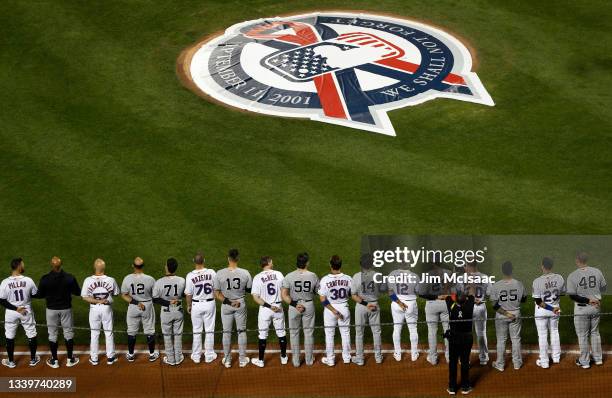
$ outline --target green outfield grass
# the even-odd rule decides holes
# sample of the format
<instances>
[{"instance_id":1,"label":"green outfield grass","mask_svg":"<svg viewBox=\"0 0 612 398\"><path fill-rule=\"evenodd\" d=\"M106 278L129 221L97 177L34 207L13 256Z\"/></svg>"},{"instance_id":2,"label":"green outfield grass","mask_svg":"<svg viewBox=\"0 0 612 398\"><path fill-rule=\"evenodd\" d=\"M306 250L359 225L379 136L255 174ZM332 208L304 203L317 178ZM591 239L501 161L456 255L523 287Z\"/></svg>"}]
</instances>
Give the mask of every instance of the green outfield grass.
<instances>
[{"instance_id":1,"label":"green outfield grass","mask_svg":"<svg viewBox=\"0 0 612 398\"><path fill-rule=\"evenodd\" d=\"M346 1L100 1L96 2L3 0L0 4L0 242L0 268L6 276L10 257L24 256L28 274L38 281L52 255L61 255L68 270L84 281L96 256L107 260L109 274L121 281L135 256L144 257L149 273L160 277L163 260L174 255L181 263L180 273L187 274L192 253L202 248L212 268L223 267L228 247L239 247L245 267L255 274L259 255L272 255L279 270L289 272L299 251L308 250L314 270L322 274L331 253L344 256L347 273L356 273L362 234L527 234L610 233L612 229L612 112L611 3L603 1L562 2L452 1L352 1L348 7L427 21L453 32L476 49L478 75L496 103L495 108L443 98L389 113L398 135L394 138L332 125L239 112L202 99L183 87L174 73L178 53L202 37L244 20L319 9L347 9ZM76 325L87 326L87 305L76 302ZM117 328L124 329L125 303L115 305ZM569 323L562 328L563 342L575 342ZM525 340L534 344L534 325L525 326ZM253 302L248 327L256 326ZM40 321L44 310L39 301L35 306ZM78 342L88 342L87 333L79 332ZM604 336L612 331L609 318Z\"/></svg>"}]
</instances>

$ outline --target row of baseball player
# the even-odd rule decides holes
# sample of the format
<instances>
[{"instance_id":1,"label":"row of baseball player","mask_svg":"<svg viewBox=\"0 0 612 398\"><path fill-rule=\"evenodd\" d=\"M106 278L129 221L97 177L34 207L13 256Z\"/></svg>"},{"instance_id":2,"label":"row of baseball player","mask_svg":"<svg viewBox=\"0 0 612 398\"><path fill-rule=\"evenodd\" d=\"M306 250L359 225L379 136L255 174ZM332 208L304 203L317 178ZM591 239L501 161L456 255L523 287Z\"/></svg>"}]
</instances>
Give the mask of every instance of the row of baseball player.
<instances>
[{"instance_id":1,"label":"row of baseball player","mask_svg":"<svg viewBox=\"0 0 612 398\"><path fill-rule=\"evenodd\" d=\"M133 273L125 277L120 289L114 278L105 274L105 262L101 259L94 260L94 275L86 278L81 289L72 276L61 269L61 259L54 257L51 262L51 272L43 277L38 290L32 279L24 276L24 263L19 257L11 262L12 275L0 284L0 303L6 307L5 322L8 358L1 360L9 369L16 366L13 356L16 328L21 323L29 340L31 355L30 366L36 366L40 360L36 353L36 328L31 298L44 298L47 302L46 317L52 356L45 363L54 368L60 367L57 352L58 327L62 328L67 347L67 366L75 366L79 360L72 352L73 325L70 295L80 295L90 305L89 320L91 330L90 363L98 366L100 332L105 334L107 365L116 362L113 331L113 298L119 294L129 304L127 313L128 361L133 362L136 337L141 325L147 338L150 361L156 361L159 356L155 349L155 303L161 305L160 320L165 349L164 363L175 366L182 362L183 305L191 317L193 333L192 360L196 363L213 361L218 357L214 350L216 301L220 301L223 336L223 366L232 367L231 340L234 323L238 336L239 366L255 365L263 368L268 331L272 323L279 340L282 364L288 364L285 316L282 304L286 302L293 366L300 366L300 329L304 337L305 364L313 365L315 314L314 300L318 295L323 307L326 353L321 362L329 366L335 366L334 342L335 328L339 328L342 344L342 359L344 363L364 364L364 332L367 324L372 328L375 362L382 363L380 315L378 300L381 294L390 294L393 329L394 360L402 360L401 334L404 323L409 327L411 360L416 361L419 356L417 326L418 316L417 297L424 298L429 344L427 362L437 365L438 322L446 332L450 326L445 297L457 290L467 291L467 286L438 284L398 283L383 285L375 283L371 256L362 256L361 271L351 277L342 273L342 259L335 255L330 258L330 273L320 279L310 270L308 253L297 255L296 270L284 276L275 270L271 257L263 257L260 262L262 270L253 279L247 270L239 267L239 250L231 249L228 254L228 266L218 271L208 268L203 255L199 252L193 259L194 268L185 278L175 275L179 264L174 258L168 259L165 268L166 275L158 280L144 273L144 262L140 257L133 260ZM558 328L560 296L567 293L575 303L574 322L581 353L575 364L583 368L602 364L601 340L598 329L601 295L606 289L605 277L597 268L587 266L587 255L581 252L576 258L577 269L568 276L567 284L561 275L554 273L552 259L544 258L541 264L542 275L533 281L533 294L540 351L538 367L549 368L549 345L553 363L558 362L561 354ZM520 306L527 296L523 284L512 276L512 264L507 262L502 265L503 278L495 283L472 284L475 298L474 321L481 365L487 365L489 358L486 330L487 311L486 300L490 300L496 313L497 358L492 367L502 372L505 366L504 355L508 334L512 343L512 361L515 369L522 367ZM250 292L258 306L258 357L252 360L246 356L247 339L246 330L247 316L246 295ZM351 298L355 301L354 320L356 331L355 357L351 356L350 313L348 303ZM419 281L410 269L398 269L391 272L398 281ZM433 263L429 275L442 275L452 272ZM484 276L473 263L466 267L467 274ZM443 339L446 345L445 356L448 363L448 339Z\"/></svg>"}]
</instances>

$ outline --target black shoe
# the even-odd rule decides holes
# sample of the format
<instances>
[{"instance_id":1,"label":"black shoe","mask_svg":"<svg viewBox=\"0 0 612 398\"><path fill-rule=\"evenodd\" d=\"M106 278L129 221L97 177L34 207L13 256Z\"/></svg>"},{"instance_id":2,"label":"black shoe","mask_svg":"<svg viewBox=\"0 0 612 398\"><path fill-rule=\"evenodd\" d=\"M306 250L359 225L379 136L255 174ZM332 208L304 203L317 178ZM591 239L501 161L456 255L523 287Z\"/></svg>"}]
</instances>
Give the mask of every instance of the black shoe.
<instances>
[{"instance_id":1,"label":"black shoe","mask_svg":"<svg viewBox=\"0 0 612 398\"><path fill-rule=\"evenodd\" d=\"M447 388L447 391L449 395L456 395L456 389L451 388Z\"/></svg>"},{"instance_id":2,"label":"black shoe","mask_svg":"<svg viewBox=\"0 0 612 398\"><path fill-rule=\"evenodd\" d=\"M469 386L467 387L462 387L462 394L465 395L470 394L472 391L473 390L471 386L470 388Z\"/></svg>"}]
</instances>

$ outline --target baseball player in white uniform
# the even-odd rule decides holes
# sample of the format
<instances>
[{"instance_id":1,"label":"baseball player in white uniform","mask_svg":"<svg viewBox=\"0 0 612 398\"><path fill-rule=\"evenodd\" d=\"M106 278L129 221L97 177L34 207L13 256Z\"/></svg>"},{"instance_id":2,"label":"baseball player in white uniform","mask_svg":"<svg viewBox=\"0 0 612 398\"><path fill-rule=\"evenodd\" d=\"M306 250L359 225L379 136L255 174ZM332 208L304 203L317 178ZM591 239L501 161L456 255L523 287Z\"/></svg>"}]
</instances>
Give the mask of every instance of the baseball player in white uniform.
<instances>
[{"instance_id":1,"label":"baseball player in white uniform","mask_svg":"<svg viewBox=\"0 0 612 398\"><path fill-rule=\"evenodd\" d=\"M550 333L550 344L553 363L559 363L561 354L559 331L560 297L565 294L565 285L564 278L560 275L552 272L553 264L553 260L548 257L544 257L541 264L542 275L533 281L532 290L532 296L535 301L535 322L538 334L539 352L539 357L536 361L536 365L543 368L549 368L549 347L548 336Z\"/></svg>"},{"instance_id":2,"label":"baseball player in white uniform","mask_svg":"<svg viewBox=\"0 0 612 398\"><path fill-rule=\"evenodd\" d=\"M155 351L155 329L156 317L154 307L152 302L155 279L143 273L144 261L141 257L136 257L133 263L133 273L126 276L123 281L121 287L122 298L129 304L126 317L128 344L128 351L125 358L130 362L135 362L135 349L136 337L141 323L146 337L149 351L149 362L155 362L159 356L159 353Z\"/></svg>"},{"instance_id":3,"label":"baseball player in white uniform","mask_svg":"<svg viewBox=\"0 0 612 398\"><path fill-rule=\"evenodd\" d=\"M14 354L15 340L18 325L22 325L27 337L30 350L30 366L36 366L40 361L40 357L36 354L37 350L37 334L34 313L31 306L31 297L37 293L37 288L32 279L23 275L25 268L22 258L16 258L11 261L11 276L3 280L0 286L0 299L6 308L5 315L5 332L7 353L8 359L3 359L2 364L9 368L15 368Z\"/></svg>"},{"instance_id":4,"label":"baseball player in white uniform","mask_svg":"<svg viewBox=\"0 0 612 398\"><path fill-rule=\"evenodd\" d=\"M204 341L204 359L206 363L211 363L218 357L214 350L214 336L216 313L216 307L214 291L218 289L218 282L216 276L216 272L212 269L206 267L205 263L205 259L202 253L198 253L193 257L194 270L187 274L186 279L185 291L187 306L187 311L191 316L193 332L192 350L191 359L196 364L201 362L202 350L202 334L203 330L205 334Z\"/></svg>"},{"instance_id":5,"label":"baseball player in white uniform","mask_svg":"<svg viewBox=\"0 0 612 398\"><path fill-rule=\"evenodd\" d=\"M165 271L165 276L156 281L153 291L153 303L161 305L160 316L160 321L164 341L165 353L163 360L165 364L173 366L179 365L183 362L184 358L182 351L182 336L184 324L184 319L181 305L185 287L185 279L175 274L179 264L175 258L170 258L166 260Z\"/></svg>"},{"instance_id":6,"label":"baseball player in white uniform","mask_svg":"<svg viewBox=\"0 0 612 398\"><path fill-rule=\"evenodd\" d=\"M282 365L288 364L288 358L286 352L287 346L287 342L285 326L284 313L282 306L281 292L283 277L282 273L273 269L274 265L271 257L263 256L260 261L262 271L253 278L251 293L255 302L259 305L258 320L258 358L250 360L252 364L259 367L264 367L264 359L269 329L271 323L272 323L279 341L281 351L280 360Z\"/></svg>"},{"instance_id":7,"label":"baseball player in white uniform","mask_svg":"<svg viewBox=\"0 0 612 398\"><path fill-rule=\"evenodd\" d=\"M113 312L112 308L113 296L117 296L120 290L115 279L105 275L105 262L99 258L94 261L94 275L87 277L83 283L81 295L84 300L90 304L89 321L91 330L90 353L90 357L89 361L93 366L98 366L98 355L100 331L104 330L106 348L107 364L111 365L116 362L113 329Z\"/></svg>"},{"instance_id":8,"label":"baseball player in white uniform","mask_svg":"<svg viewBox=\"0 0 612 398\"><path fill-rule=\"evenodd\" d=\"M322 278L320 282L319 293L321 302L324 307L324 319L326 350L326 356L322 358L322 363L331 366L335 366L334 342L335 332L335 328L338 327L341 335L342 345L342 357L345 364L351 363L350 311L348 304L348 300L351 294L352 277L341 273L342 261L338 255L333 255L330 260L331 272Z\"/></svg>"},{"instance_id":9,"label":"baseball player in white uniform","mask_svg":"<svg viewBox=\"0 0 612 398\"><path fill-rule=\"evenodd\" d=\"M411 360L415 361L419 358L418 343L418 331L417 326L418 316L417 291L419 280L418 275L405 267L407 269L397 269L389 273L387 285L391 301L391 312L393 320L393 336L394 352L393 356L396 361L401 361L402 357L401 340L401 333L405 322L407 324L411 346Z\"/></svg>"}]
</instances>

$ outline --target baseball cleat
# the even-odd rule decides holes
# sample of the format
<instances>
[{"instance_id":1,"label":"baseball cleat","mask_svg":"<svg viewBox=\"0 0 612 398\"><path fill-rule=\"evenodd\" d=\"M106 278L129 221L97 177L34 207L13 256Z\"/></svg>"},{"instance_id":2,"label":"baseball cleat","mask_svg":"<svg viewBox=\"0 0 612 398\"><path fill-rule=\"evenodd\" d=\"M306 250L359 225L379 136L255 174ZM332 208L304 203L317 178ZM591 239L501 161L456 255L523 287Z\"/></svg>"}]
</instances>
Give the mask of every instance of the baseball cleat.
<instances>
[{"instance_id":1,"label":"baseball cleat","mask_svg":"<svg viewBox=\"0 0 612 398\"><path fill-rule=\"evenodd\" d=\"M158 352L154 352L154 353L149 354L149 362L154 362L159 358L159 354Z\"/></svg>"},{"instance_id":2,"label":"baseball cleat","mask_svg":"<svg viewBox=\"0 0 612 398\"><path fill-rule=\"evenodd\" d=\"M126 353L125 357L128 362L134 362L135 360L135 356L134 354Z\"/></svg>"},{"instance_id":3,"label":"baseball cleat","mask_svg":"<svg viewBox=\"0 0 612 398\"><path fill-rule=\"evenodd\" d=\"M542 360L541 362L539 358L537 361L536 359L536 364L537 366L542 368L545 369L549 368L549 364L542 363Z\"/></svg>"},{"instance_id":4,"label":"baseball cleat","mask_svg":"<svg viewBox=\"0 0 612 398\"><path fill-rule=\"evenodd\" d=\"M449 395L456 395L456 391L455 389L447 388L447 391Z\"/></svg>"},{"instance_id":5,"label":"baseball cleat","mask_svg":"<svg viewBox=\"0 0 612 398\"><path fill-rule=\"evenodd\" d=\"M321 360L322 363L326 365L331 367L335 366L335 361L331 359L326 358L328 357L323 357Z\"/></svg>"},{"instance_id":6,"label":"baseball cleat","mask_svg":"<svg viewBox=\"0 0 612 398\"><path fill-rule=\"evenodd\" d=\"M205 363L210 363L217 359L218 356L217 353L212 352L214 353L207 355L205 355Z\"/></svg>"},{"instance_id":7,"label":"baseball cleat","mask_svg":"<svg viewBox=\"0 0 612 398\"><path fill-rule=\"evenodd\" d=\"M174 363L176 364L174 365L178 365L177 366L181 364L184 361L185 357L183 354L181 354L178 361Z\"/></svg>"},{"instance_id":8,"label":"baseball cleat","mask_svg":"<svg viewBox=\"0 0 612 398\"><path fill-rule=\"evenodd\" d=\"M282 365L286 365L287 364L289 359L287 355L283 356L285 357L281 356L280 357L280 361Z\"/></svg>"},{"instance_id":9,"label":"baseball cleat","mask_svg":"<svg viewBox=\"0 0 612 398\"><path fill-rule=\"evenodd\" d=\"M346 364L350 364L352 361L352 357L349 359L348 360L343 358L343 363Z\"/></svg>"},{"instance_id":10,"label":"baseball cleat","mask_svg":"<svg viewBox=\"0 0 612 398\"><path fill-rule=\"evenodd\" d=\"M400 353L394 353L393 356L395 360L399 362L402 358L402 354Z\"/></svg>"},{"instance_id":11,"label":"baseball cleat","mask_svg":"<svg viewBox=\"0 0 612 398\"><path fill-rule=\"evenodd\" d=\"M588 369L590 368L590 364L585 365L581 364L579 359L576 359L575 364L580 367L584 369Z\"/></svg>"},{"instance_id":12,"label":"baseball cleat","mask_svg":"<svg viewBox=\"0 0 612 398\"><path fill-rule=\"evenodd\" d=\"M60 361L51 358L47 358L45 362L49 367L56 369L60 367L59 362Z\"/></svg>"},{"instance_id":13,"label":"baseball cleat","mask_svg":"<svg viewBox=\"0 0 612 398\"><path fill-rule=\"evenodd\" d=\"M308 366L313 366L315 361L314 360L314 359L310 360L305 361L305 364Z\"/></svg>"},{"instance_id":14,"label":"baseball cleat","mask_svg":"<svg viewBox=\"0 0 612 398\"><path fill-rule=\"evenodd\" d=\"M239 359L239 367L243 368L247 366L249 363L251 358L245 357Z\"/></svg>"},{"instance_id":15,"label":"baseball cleat","mask_svg":"<svg viewBox=\"0 0 612 398\"><path fill-rule=\"evenodd\" d=\"M264 366L264 361L259 359L252 359L251 362L254 365L258 367L263 368Z\"/></svg>"},{"instance_id":16,"label":"baseball cleat","mask_svg":"<svg viewBox=\"0 0 612 398\"><path fill-rule=\"evenodd\" d=\"M107 365L113 365L116 361L117 363L117 358L116 356L112 356L114 357L107 358Z\"/></svg>"},{"instance_id":17,"label":"baseball cleat","mask_svg":"<svg viewBox=\"0 0 612 398\"><path fill-rule=\"evenodd\" d=\"M100 363L99 362L97 359L95 360L91 358L89 358L89 363L94 366L96 366Z\"/></svg>"},{"instance_id":18,"label":"baseball cleat","mask_svg":"<svg viewBox=\"0 0 612 398\"><path fill-rule=\"evenodd\" d=\"M473 390L472 387L468 387L466 388L462 388L462 394L465 395L470 394L472 391Z\"/></svg>"},{"instance_id":19,"label":"baseball cleat","mask_svg":"<svg viewBox=\"0 0 612 398\"><path fill-rule=\"evenodd\" d=\"M493 368L501 372L505 371L504 370L504 369L503 365L498 365L495 361L492 365Z\"/></svg>"},{"instance_id":20,"label":"baseball cleat","mask_svg":"<svg viewBox=\"0 0 612 398\"><path fill-rule=\"evenodd\" d=\"M194 357L192 356L190 357L192 361L196 364L200 364L201 360L199 357Z\"/></svg>"},{"instance_id":21,"label":"baseball cleat","mask_svg":"<svg viewBox=\"0 0 612 398\"><path fill-rule=\"evenodd\" d=\"M603 360L598 360L600 361L595 361L595 365L599 366L603 365Z\"/></svg>"},{"instance_id":22,"label":"baseball cleat","mask_svg":"<svg viewBox=\"0 0 612 398\"><path fill-rule=\"evenodd\" d=\"M379 356L375 356L375 361L377 364L381 364L383 361L383 356L381 355Z\"/></svg>"},{"instance_id":23,"label":"baseball cleat","mask_svg":"<svg viewBox=\"0 0 612 398\"><path fill-rule=\"evenodd\" d=\"M73 367L77 365L80 361L78 357L75 357L67 359L66 364L67 367Z\"/></svg>"},{"instance_id":24,"label":"baseball cleat","mask_svg":"<svg viewBox=\"0 0 612 398\"><path fill-rule=\"evenodd\" d=\"M174 366L175 366L175 363L170 361L167 356L164 356L162 360L163 363L167 365Z\"/></svg>"},{"instance_id":25,"label":"baseball cleat","mask_svg":"<svg viewBox=\"0 0 612 398\"><path fill-rule=\"evenodd\" d=\"M351 362L359 366L363 366L365 364L364 360L360 359L356 358L358 357L353 357L351 360Z\"/></svg>"},{"instance_id":26,"label":"baseball cleat","mask_svg":"<svg viewBox=\"0 0 612 398\"><path fill-rule=\"evenodd\" d=\"M30 360L29 365L31 367L37 366L40 361L40 357L38 356L36 356Z\"/></svg>"},{"instance_id":27,"label":"baseball cleat","mask_svg":"<svg viewBox=\"0 0 612 398\"><path fill-rule=\"evenodd\" d=\"M3 358L1 362L3 366L10 368L14 368L16 367L16 363L13 361L9 361L6 357L4 360Z\"/></svg>"},{"instance_id":28,"label":"baseball cleat","mask_svg":"<svg viewBox=\"0 0 612 398\"><path fill-rule=\"evenodd\" d=\"M436 366L438 363L437 359L432 359L428 357L427 360L431 365Z\"/></svg>"},{"instance_id":29,"label":"baseball cleat","mask_svg":"<svg viewBox=\"0 0 612 398\"><path fill-rule=\"evenodd\" d=\"M514 370L519 370L522 366L522 364L514 364L513 366Z\"/></svg>"},{"instance_id":30,"label":"baseball cleat","mask_svg":"<svg viewBox=\"0 0 612 398\"><path fill-rule=\"evenodd\" d=\"M480 360L480 365L482 366L486 366L488 364L488 360Z\"/></svg>"},{"instance_id":31,"label":"baseball cleat","mask_svg":"<svg viewBox=\"0 0 612 398\"><path fill-rule=\"evenodd\" d=\"M416 353L411 355L411 361L413 362L417 361L420 355L418 352Z\"/></svg>"},{"instance_id":32,"label":"baseball cleat","mask_svg":"<svg viewBox=\"0 0 612 398\"><path fill-rule=\"evenodd\" d=\"M555 359L557 360L553 359L553 364L559 364L560 363L560 359Z\"/></svg>"},{"instance_id":33,"label":"baseball cleat","mask_svg":"<svg viewBox=\"0 0 612 398\"><path fill-rule=\"evenodd\" d=\"M225 367L226 368L231 368L232 364L232 362L231 357L227 356L229 357L225 357L222 359L222 363Z\"/></svg>"}]
</instances>

